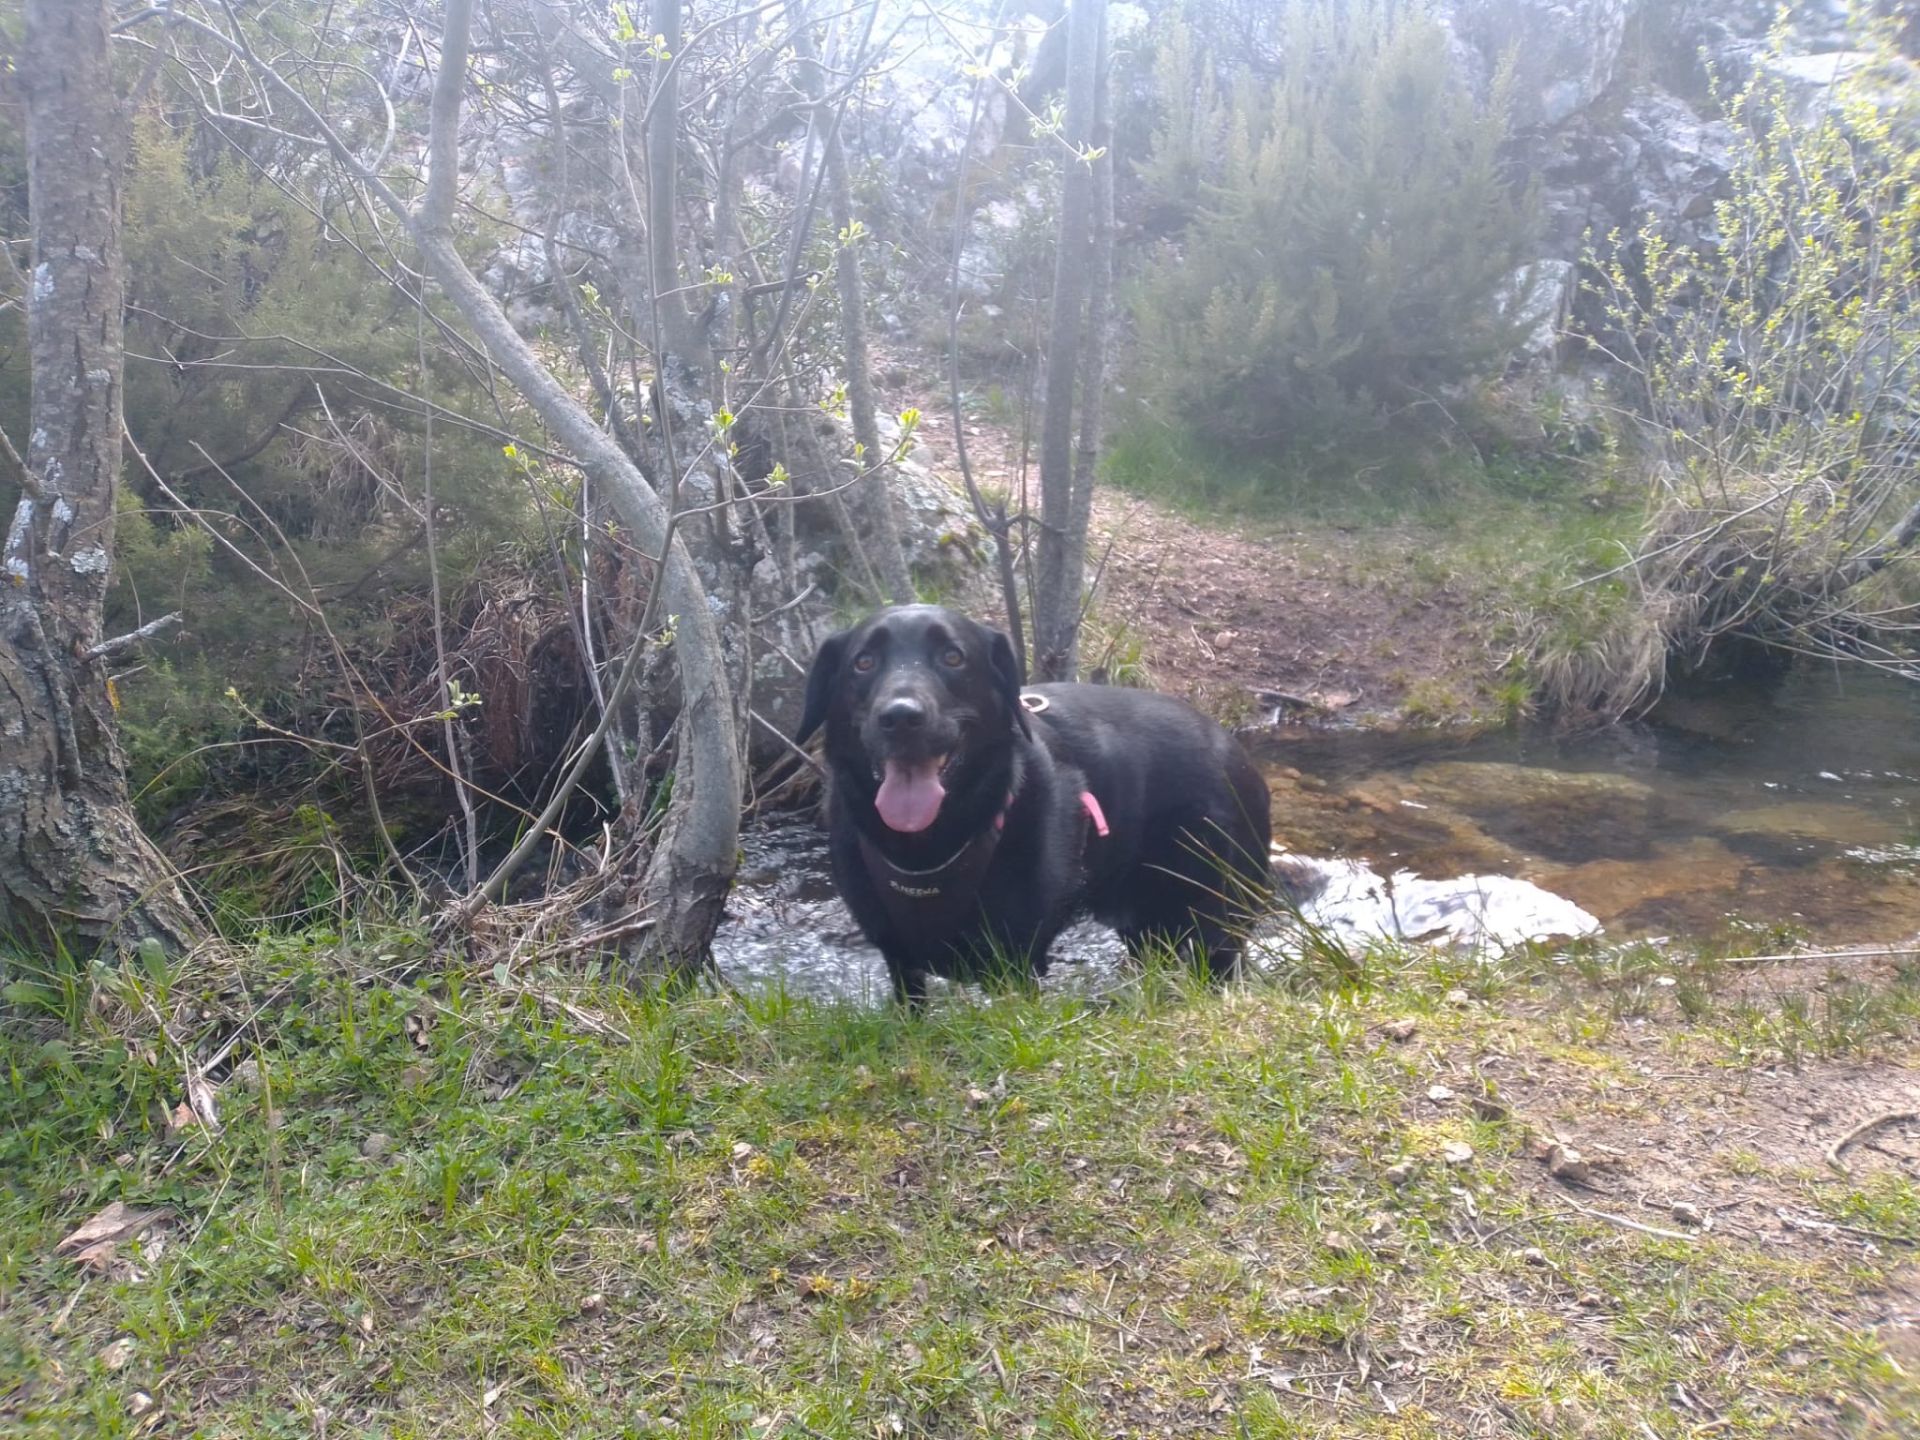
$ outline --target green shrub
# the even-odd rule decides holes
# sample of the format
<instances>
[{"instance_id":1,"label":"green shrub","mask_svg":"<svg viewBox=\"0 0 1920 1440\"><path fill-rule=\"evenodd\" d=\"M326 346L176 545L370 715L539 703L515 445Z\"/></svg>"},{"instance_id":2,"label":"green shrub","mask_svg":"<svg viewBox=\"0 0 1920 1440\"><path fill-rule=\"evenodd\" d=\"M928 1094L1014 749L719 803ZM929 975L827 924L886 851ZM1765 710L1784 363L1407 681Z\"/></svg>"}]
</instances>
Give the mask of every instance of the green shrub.
<instances>
[{"instance_id":1,"label":"green shrub","mask_svg":"<svg viewBox=\"0 0 1920 1440\"><path fill-rule=\"evenodd\" d=\"M1213 63L1178 23L1163 40L1158 76L1162 120L1140 175L1159 214L1173 216L1178 232L1150 262L1135 299L1140 382L1150 402L1231 444L1253 447L1363 421L1416 401L1431 388L1499 366L1519 337L1499 298L1526 254L1531 201L1509 184L1500 162L1509 84L1504 68L1485 107L1478 106L1449 58L1445 34L1429 16L1378 0L1297 0L1282 14L1279 72L1265 85L1241 75L1220 94Z\"/></svg>"},{"instance_id":2,"label":"green shrub","mask_svg":"<svg viewBox=\"0 0 1920 1440\"><path fill-rule=\"evenodd\" d=\"M248 717L225 697L234 685L254 711L303 734L346 728L331 652L304 610L270 586L229 547L324 604L330 624L376 685L401 682L392 623L427 586L418 510L427 437L413 393L425 390L448 411L498 418L464 354L442 344L429 324L424 349L414 307L362 257L382 254L373 230L347 206L324 217L197 127L191 107L168 107L166 93L136 121L124 192L128 294L124 412L130 443L119 493L113 576L103 623L112 635L177 610L185 623L146 645L115 672L122 738L142 820L165 829L187 802L267 773L293 781L311 757L254 743ZM547 569L547 552L523 475L491 436L445 419L432 432L442 580L456 607L464 585L512 557L517 573ZM0 426L23 436L30 393L22 310L0 310ZM0 118L0 218L23 234L22 135ZM0 513L12 512L12 482L0 475ZM209 527L186 517L167 492L206 515Z\"/></svg>"},{"instance_id":3,"label":"green shrub","mask_svg":"<svg viewBox=\"0 0 1920 1440\"><path fill-rule=\"evenodd\" d=\"M1614 564L1637 597L1639 628L1656 627L1665 644L1654 655L1696 662L1728 636L1796 653L1868 658L1911 675L1920 616L1920 493L1913 462L1920 421L1920 144L1920 99L1906 62L1889 54L1844 73L1814 104L1795 94L1764 63L1725 107L1737 138L1728 186L1708 242L1690 243L1652 228L1614 241L1595 268L1613 329L1607 341L1622 364L1621 408L1630 423L1652 519L1625 565ZM1655 694L1653 678L1629 688Z\"/></svg>"}]
</instances>

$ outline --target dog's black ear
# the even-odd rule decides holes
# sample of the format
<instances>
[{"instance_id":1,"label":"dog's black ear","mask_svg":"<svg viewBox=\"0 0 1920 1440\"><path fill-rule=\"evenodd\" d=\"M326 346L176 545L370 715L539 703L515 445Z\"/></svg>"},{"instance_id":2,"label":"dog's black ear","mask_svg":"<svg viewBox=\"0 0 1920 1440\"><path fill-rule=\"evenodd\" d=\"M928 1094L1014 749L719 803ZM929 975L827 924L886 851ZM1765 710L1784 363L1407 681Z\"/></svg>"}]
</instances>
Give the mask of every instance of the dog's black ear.
<instances>
[{"instance_id":1,"label":"dog's black ear","mask_svg":"<svg viewBox=\"0 0 1920 1440\"><path fill-rule=\"evenodd\" d=\"M1019 698L1024 679L1012 644L1007 635L997 630L990 630L990 660L1000 692L1010 708L1015 723L1023 735L1029 740L1033 738L1027 710Z\"/></svg>"},{"instance_id":2,"label":"dog's black ear","mask_svg":"<svg viewBox=\"0 0 1920 1440\"><path fill-rule=\"evenodd\" d=\"M809 671L802 716L794 741L802 747L825 721L851 632L843 631L830 636L819 646Z\"/></svg>"}]
</instances>

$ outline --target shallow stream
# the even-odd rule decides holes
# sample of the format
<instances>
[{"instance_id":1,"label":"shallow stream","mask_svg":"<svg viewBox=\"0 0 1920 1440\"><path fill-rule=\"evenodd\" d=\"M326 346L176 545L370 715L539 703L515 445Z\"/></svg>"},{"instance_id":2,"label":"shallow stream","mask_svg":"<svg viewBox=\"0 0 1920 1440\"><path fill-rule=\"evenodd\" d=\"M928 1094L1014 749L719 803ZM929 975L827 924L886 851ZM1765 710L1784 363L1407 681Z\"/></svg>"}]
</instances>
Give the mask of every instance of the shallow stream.
<instances>
[{"instance_id":1,"label":"shallow stream","mask_svg":"<svg viewBox=\"0 0 1920 1440\"><path fill-rule=\"evenodd\" d=\"M1769 683L1729 682L1667 699L1648 722L1583 736L1522 727L1469 737L1438 731L1272 731L1249 742L1273 782L1275 840L1295 856L1356 861L1402 885L1471 876L1521 879L1574 903L1611 935L1714 938L1735 927L1778 928L1825 943L1893 939L1920 931L1920 686L1869 673L1808 667ZM820 833L809 816L787 816L758 827L745 840L747 859L718 942L721 968L739 984L771 984L817 996L877 997L886 991L883 968L832 894ZM1119 951L1103 931L1081 926L1055 946L1055 983L1084 984L1111 971ZM1358 919L1347 897L1366 887L1328 885L1321 920Z\"/></svg>"}]
</instances>

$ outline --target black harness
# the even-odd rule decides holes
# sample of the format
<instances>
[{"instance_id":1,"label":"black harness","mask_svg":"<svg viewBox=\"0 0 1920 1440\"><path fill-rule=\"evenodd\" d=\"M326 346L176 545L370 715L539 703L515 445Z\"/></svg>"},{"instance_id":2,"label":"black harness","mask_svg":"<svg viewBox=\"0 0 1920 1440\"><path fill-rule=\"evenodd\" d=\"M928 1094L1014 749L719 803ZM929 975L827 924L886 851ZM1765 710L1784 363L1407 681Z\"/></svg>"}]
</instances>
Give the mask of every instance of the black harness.
<instances>
[{"instance_id":1,"label":"black harness","mask_svg":"<svg viewBox=\"0 0 1920 1440\"><path fill-rule=\"evenodd\" d=\"M863 831L858 836L861 853L890 920L905 935L944 935L952 933L970 916L1002 834L1006 812L1004 807L992 826L967 841L954 855L937 865L921 869L905 868L888 859Z\"/></svg>"}]
</instances>

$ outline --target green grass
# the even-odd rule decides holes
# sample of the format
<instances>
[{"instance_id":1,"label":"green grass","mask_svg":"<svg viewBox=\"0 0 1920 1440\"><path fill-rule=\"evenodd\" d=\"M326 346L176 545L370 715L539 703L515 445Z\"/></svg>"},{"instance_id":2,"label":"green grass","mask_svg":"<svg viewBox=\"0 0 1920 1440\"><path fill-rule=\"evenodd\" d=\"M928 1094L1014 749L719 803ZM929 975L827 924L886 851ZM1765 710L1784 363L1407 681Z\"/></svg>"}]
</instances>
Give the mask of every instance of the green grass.
<instances>
[{"instance_id":1,"label":"green grass","mask_svg":"<svg viewBox=\"0 0 1920 1440\"><path fill-rule=\"evenodd\" d=\"M1426 1099L1437 1057L1538 1054L1612 1080L1607 1028L1674 1004L1653 953L1520 956L1504 969L1415 953L1363 956L1332 986L1307 962L1284 982L1209 993L1159 971L1106 1000L1021 996L940 1004L927 1019L763 996L669 998L537 971L517 990L423 964L417 938L308 936L186 966L42 977L7 1033L0 1138L0 1428L10 1435L800 1437L1219 1435L1254 1436L1617 1435L1897 1434L1920 1419L1900 1371L1857 1322L1897 1256L1666 1240L1590 1221L1543 1184L1520 1121L1486 1121ZM126 1255L144 1275L87 1276L53 1250L61 1235L114 1199L176 1212L161 1252ZM1914 1234L1920 1203L1910 1182L1807 1181L1821 1214L1869 1229ZM182 1097L182 1060L238 1036L218 1085L222 1132L163 1127ZM1744 1021L1710 992L1696 1022L1670 1014L1675 1045L1735 1065ZM1868 1004L1882 1022L1820 1032L1832 1048L1895 1046L1913 989ZM1379 1027L1404 1016L1420 1031L1398 1044ZM142 1422L127 1407L136 1390L158 1402ZM1445 1163L1448 1141L1472 1145L1470 1164Z\"/></svg>"},{"instance_id":2,"label":"green grass","mask_svg":"<svg viewBox=\"0 0 1920 1440\"><path fill-rule=\"evenodd\" d=\"M1410 523L1451 529L1494 508L1535 507L1551 513L1565 506L1584 487L1584 473L1571 462L1514 453L1488 453L1432 424L1420 429L1370 424L1303 438L1290 447L1260 452L1237 452L1183 427L1137 418L1112 437L1102 463L1103 479L1124 490L1154 498L1203 521L1224 514L1255 522L1362 527Z\"/></svg>"}]
</instances>

